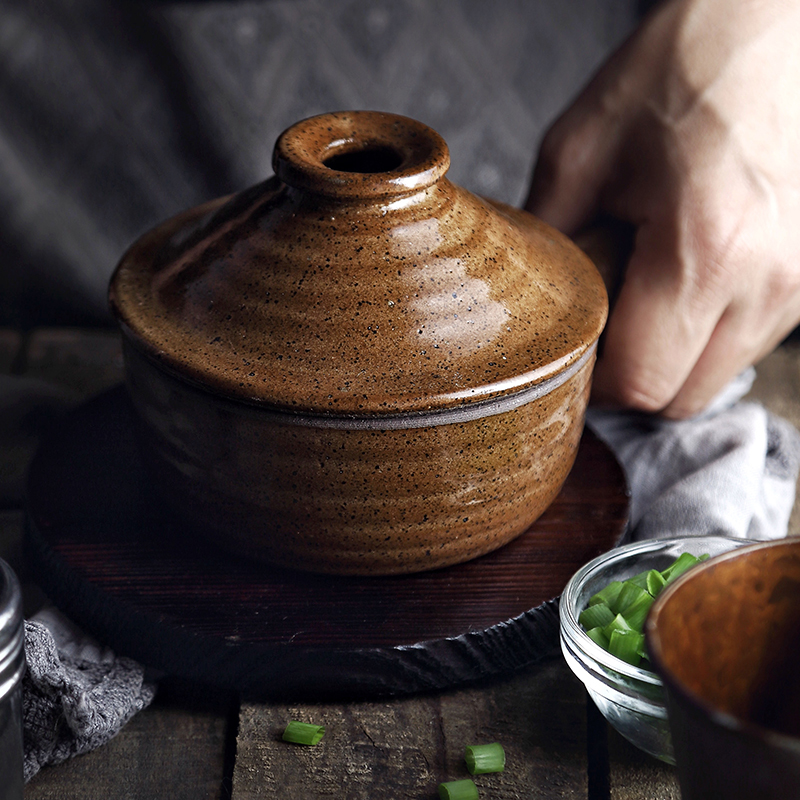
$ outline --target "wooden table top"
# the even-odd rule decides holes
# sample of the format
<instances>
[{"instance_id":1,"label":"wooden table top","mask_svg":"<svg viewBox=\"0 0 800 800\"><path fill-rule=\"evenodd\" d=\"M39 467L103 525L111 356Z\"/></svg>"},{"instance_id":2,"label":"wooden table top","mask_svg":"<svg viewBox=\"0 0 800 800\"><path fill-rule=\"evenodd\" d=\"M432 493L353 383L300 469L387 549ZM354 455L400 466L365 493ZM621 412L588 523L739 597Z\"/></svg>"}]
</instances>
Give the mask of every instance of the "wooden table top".
<instances>
[{"instance_id":1,"label":"wooden table top","mask_svg":"<svg viewBox=\"0 0 800 800\"><path fill-rule=\"evenodd\" d=\"M592 800L661 800L681 797L673 769L639 752L609 729L561 658L556 657L507 677L465 688L373 702L251 703L217 689L175 681L162 682L155 703L132 719L114 740L94 752L43 770L26 786L25 800L147 798L252 800L271 797L300 798L435 798L438 782L461 776L464 744L499 739L506 744L508 768L502 775L476 777L483 798L588 798ZM0 372L42 379L64 391L76 403L120 382L122 371L119 343L115 332L49 328L22 335L14 331L0 331ZM0 556L10 562L21 578L28 616L47 599L31 579L22 554L22 489L25 470L49 415L44 409L17 440L0 452L0 468L7 491L0 498ZM762 363L752 396L796 425L800 425L800 345L789 342ZM288 719L312 720L327 727L325 747L305 748L286 746L278 738ZM800 515L795 507L789 533L800 534Z\"/></svg>"}]
</instances>

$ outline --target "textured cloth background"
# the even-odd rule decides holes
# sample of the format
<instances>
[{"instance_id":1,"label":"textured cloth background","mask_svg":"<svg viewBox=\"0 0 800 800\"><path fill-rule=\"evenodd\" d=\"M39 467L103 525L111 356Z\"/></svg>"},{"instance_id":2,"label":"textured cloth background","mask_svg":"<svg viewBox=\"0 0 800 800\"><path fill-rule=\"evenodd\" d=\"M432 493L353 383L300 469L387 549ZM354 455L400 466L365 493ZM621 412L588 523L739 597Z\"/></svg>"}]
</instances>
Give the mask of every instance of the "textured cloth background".
<instances>
[{"instance_id":1,"label":"textured cloth background","mask_svg":"<svg viewBox=\"0 0 800 800\"><path fill-rule=\"evenodd\" d=\"M427 123L444 136L452 151L451 179L469 189L516 205L523 200L541 134L573 97L605 57L632 30L639 0L247 0L160 2L136 0L2 0L0 10L0 324L108 322L105 286L124 249L141 233L182 209L251 185L271 175L271 152L278 133L301 118L326 111L367 108L406 114Z\"/></svg>"}]
</instances>

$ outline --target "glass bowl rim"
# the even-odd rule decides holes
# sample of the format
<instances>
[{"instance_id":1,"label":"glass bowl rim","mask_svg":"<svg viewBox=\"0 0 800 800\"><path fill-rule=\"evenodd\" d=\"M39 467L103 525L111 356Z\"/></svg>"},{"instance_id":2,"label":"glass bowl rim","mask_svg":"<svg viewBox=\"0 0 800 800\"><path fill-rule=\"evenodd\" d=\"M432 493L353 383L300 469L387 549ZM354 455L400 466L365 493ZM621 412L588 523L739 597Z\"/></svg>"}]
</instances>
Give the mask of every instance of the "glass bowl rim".
<instances>
[{"instance_id":1,"label":"glass bowl rim","mask_svg":"<svg viewBox=\"0 0 800 800\"><path fill-rule=\"evenodd\" d=\"M586 581L609 566L623 561L632 556L656 553L693 542L699 543L703 541L730 544L729 550L756 543L756 540L717 534L691 536L682 536L648 540L621 545L609 550L586 563L570 578L561 595L559 602L560 631L562 640L566 639L570 645L602 668L629 679L653 686L663 686L662 680L656 672L631 665L608 652L590 638L580 624L574 611L580 590Z\"/></svg>"}]
</instances>

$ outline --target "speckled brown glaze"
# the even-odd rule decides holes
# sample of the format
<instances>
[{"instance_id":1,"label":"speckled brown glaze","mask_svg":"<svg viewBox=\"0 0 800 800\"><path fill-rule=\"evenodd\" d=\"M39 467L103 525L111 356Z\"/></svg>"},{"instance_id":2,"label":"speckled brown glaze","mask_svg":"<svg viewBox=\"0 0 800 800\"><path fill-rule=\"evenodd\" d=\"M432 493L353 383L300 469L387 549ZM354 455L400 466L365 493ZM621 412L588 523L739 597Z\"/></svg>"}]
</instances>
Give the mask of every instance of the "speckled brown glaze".
<instances>
[{"instance_id":1,"label":"speckled brown glaze","mask_svg":"<svg viewBox=\"0 0 800 800\"><path fill-rule=\"evenodd\" d=\"M174 507L223 544L276 563L329 572L376 574L416 571L458 562L492 550L524 531L555 497L572 464L583 423L595 347L607 313L606 289L592 263L565 237L524 212L475 197L444 178L450 160L446 145L435 132L413 120L381 112L328 114L298 123L279 137L274 154L275 177L244 192L186 212L145 235L125 254L111 283L111 303L124 331L130 391L140 414L152 466Z\"/></svg>"},{"instance_id":2,"label":"speckled brown glaze","mask_svg":"<svg viewBox=\"0 0 800 800\"><path fill-rule=\"evenodd\" d=\"M727 800L779 800L797 795L800 777L800 538L792 537L737 548L692 569L658 596L646 624L647 648L654 666L663 679L682 799L697 800L720 798Z\"/></svg>"}]
</instances>

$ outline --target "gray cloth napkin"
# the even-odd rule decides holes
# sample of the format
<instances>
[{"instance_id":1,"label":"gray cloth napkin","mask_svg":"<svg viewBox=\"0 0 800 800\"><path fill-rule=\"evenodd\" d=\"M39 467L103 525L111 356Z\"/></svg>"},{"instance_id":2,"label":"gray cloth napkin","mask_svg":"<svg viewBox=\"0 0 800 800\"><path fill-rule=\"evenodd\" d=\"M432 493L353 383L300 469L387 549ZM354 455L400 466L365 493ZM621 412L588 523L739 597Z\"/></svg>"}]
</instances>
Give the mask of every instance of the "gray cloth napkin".
<instances>
[{"instance_id":1,"label":"gray cloth napkin","mask_svg":"<svg viewBox=\"0 0 800 800\"><path fill-rule=\"evenodd\" d=\"M630 536L634 540L690 535L723 535L760 540L784 537L794 502L800 458L800 435L790 423L766 411L760 404L740 400L751 388L756 372L751 367L727 386L702 414L685 421L670 421L642 414L589 409L587 424L613 451L625 471L631 491Z\"/></svg>"},{"instance_id":2,"label":"gray cloth napkin","mask_svg":"<svg viewBox=\"0 0 800 800\"><path fill-rule=\"evenodd\" d=\"M44 765L55 764L103 745L116 735L132 716L150 704L155 694L155 686L146 681L143 667L131 659L117 656L87 636L54 609L46 609L25 623L25 649L27 669L23 682L24 779L27 783Z\"/></svg>"}]
</instances>

